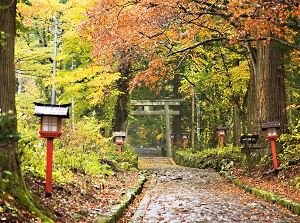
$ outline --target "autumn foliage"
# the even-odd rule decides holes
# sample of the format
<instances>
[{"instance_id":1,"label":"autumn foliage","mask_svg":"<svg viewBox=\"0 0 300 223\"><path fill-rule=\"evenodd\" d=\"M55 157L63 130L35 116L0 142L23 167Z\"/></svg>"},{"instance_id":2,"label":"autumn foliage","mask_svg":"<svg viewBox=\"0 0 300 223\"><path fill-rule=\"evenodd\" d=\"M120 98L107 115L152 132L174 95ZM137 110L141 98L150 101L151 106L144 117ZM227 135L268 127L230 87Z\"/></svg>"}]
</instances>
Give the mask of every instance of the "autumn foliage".
<instances>
[{"instance_id":1,"label":"autumn foliage","mask_svg":"<svg viewBox=\"0 0 300 223\"><path fill-rule=\"evenodd\" d=\"M129 1L121 1L109 0L107 1L97 1L86 13L88 20L81 24L87 37L94 43L93 56L110 64L122 55L122 60L133 62L138 75L133 79L133 85L139 84L143 81L150 84L162 78L171 78L182 61L187 60L195 53L197 47L220 41L224 44L233 43L239 43L243 44L263 38L264 39L278 38L277 40L288 45L293 45L294 38L297 33L296 27L299 26L299 4L295 1L209 1L179 0L157 1L153 0Z\"/></svg>"}]
</instances>

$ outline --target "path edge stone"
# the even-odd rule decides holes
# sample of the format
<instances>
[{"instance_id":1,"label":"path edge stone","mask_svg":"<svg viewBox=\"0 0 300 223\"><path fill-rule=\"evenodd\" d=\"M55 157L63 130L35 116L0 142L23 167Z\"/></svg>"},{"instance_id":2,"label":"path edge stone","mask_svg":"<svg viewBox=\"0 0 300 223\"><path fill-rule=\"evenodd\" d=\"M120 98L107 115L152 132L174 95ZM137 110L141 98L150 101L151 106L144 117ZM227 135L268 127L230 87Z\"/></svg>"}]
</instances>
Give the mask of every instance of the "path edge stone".
<instances>
[{"instance_id":1,"label":"path edge stone","mask_svg":"<svg viewBox=\"0 0 300 223\"><path fill-rule=\"evenodd\" d=\"M130 187L128 192L124 195L124 199L120 201L120 203L114 206L105 214L104 214L97 216L94 222L97 223L117 223L118 221L121 217L123 212L132 202L136 197L139 193L140 194L143 188L144 184L147 180L147 178L146 173L140 171L140 175L138 180L136 184L132 187Z\"/></svg>"}]
</instances>

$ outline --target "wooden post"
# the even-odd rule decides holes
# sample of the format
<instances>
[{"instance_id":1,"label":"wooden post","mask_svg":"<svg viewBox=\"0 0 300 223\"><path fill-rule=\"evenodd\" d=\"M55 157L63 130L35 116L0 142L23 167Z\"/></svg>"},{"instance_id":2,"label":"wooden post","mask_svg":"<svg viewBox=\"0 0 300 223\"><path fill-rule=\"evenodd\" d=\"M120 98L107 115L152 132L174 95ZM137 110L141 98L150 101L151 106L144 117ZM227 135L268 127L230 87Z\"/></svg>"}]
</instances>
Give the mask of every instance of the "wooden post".
<instances>
[{"instance_id":1,"label":"wooden post","mask_svg":"<svg viewBox=\"0 0 300 223\"><path fill-rule=\"evenodd\" d=\"M241 136L240 142L244 144L244 148L241 148L241 152L245 154L246 156L247 165L249 174L251 175L252 173L253 166L251 160L251 152L261 152L259 151L263 148L261 147L253 147L253 143L254 145L257 141L259 136L257 135L245 135ZM248 145L251 144L251 147Z\"/></svg>"},{"instance_id":2,"label":"wooden post","mask_svg":"<svg viewBox=\"0 0 300 223\"><path fill-rule=\"evenodd\" d=\"M191 107L192 105L191 111L192 109L191 120L191 145L193 151L195 148L195 125L194 127L195 119L195 99L194 88L192 88L192 103Z\"/></svg>"},{"instance_id":3,"label":"wooden post","mask_svg":"<svg viewBox=\"0 0 300 223\"><path fill-rule=\"evenodd\" d=\"M251 156L250 149L248 144L248 140L245 140L245 151L246 149L245 153L248 167L248 171L250 175L252 172L252 167Z\"/></svg>"},{"instance_id":4,"label":"wooden post","mask_svg":"<svg viewBox=\"0 0 300 223\"><path fill-rule=\"evenodd\" d=\"M171 145L170 138L170 116L169 105L167 104L164 105L165 115L165 129L166 145L166 149L167 157L170 157L171 159L172 155Z\"/></svg>"}]
</instances>

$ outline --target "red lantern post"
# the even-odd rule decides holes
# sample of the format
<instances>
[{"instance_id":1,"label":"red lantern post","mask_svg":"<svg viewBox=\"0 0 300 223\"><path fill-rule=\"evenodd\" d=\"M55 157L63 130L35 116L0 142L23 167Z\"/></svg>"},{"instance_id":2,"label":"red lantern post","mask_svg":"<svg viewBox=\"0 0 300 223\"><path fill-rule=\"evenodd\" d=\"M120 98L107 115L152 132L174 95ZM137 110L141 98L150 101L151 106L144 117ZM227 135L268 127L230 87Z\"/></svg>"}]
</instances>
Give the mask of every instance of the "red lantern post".
<instances>
[{"instance_id":1,"label":"red lantern post","mask_svg":"<svg viewBox=\"0 0 300 223\"><path fill-rule=\"evenodd\" d=\"M217 127L218 135L220 138L220 147L223 148L224 146L224 138L226 134L226 131L227 127Z\"/></svg>"},{"instance_id":2,"label":"red lantern post","mask_svg":"<svg viewBox=\"0 0 300 223\"><path fill-rule=\"evenodd\" d=\"M262 131L266 131L266 139L271 141L271 148L272 152L274 169L277 174L278 172L278 167L276 150L275 141L278 137L278 130L280 127L280 122L278 121L273 121L269 122L262 122L261 127L262 127Z\"/></svg>"},{"instance_id":3,"label":"red lantern post","mask_svg":"<svg viewBox=\"0 0 300 223\"><path fill-rule=\"evenodd\" d=\"M69 114L68 109L71 104L61 105L50 105L38 103L34 103L35 107L34 115L41 117L40 124L40 138L47 138L47 147L46 170L46 197L51 197L52 187L52 170L53 148L53 139L59 139L62 134L61 131L61 118L69 118Z\"/></svg>"},{"instance_id":4,"label":"red lantern post","mask_svg":"<svg viewBox=\"0 0 300 223\"><path fill-rule=\"evenodd\" d=\"M174 146L174 142L175 134L173 133L170 134L171 143L171 147L173 147Z\"/></svg>"},{"instance_id":5,"label":"red lantern post","mask_svg":"<svg viewBox=\"0 0 300 223\"><path fill-rule=\"evenodd\" d=\"M182 133L182 137L184 144L184 150L186 150L186 142L188 137L188 133Z\"/></svg>"},{"instance_id":6,"label":"red lantern post","mask_svg":"<svg viewBox=\"0 0 300 223\"><path fill-rule=\"evenodd\" d=\"M124 144L125 136L126 138L126 133L124 132L113 132L114 141L115 143L118 147L118 155L121 156L122 154L122 145Z\"/></svg>"}]
</instances>

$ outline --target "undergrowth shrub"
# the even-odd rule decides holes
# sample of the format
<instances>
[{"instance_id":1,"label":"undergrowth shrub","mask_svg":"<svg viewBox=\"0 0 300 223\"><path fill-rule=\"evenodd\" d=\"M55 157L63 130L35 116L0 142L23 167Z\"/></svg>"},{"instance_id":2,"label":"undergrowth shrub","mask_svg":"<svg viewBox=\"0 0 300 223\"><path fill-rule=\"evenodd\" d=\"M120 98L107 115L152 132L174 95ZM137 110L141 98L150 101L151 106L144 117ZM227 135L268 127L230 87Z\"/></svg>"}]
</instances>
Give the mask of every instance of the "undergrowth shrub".
<instances>
[{"instance_id":1,"label":"undergrowth shrub","mask_svg":"<svg viewBox=\"0 0 300 223\"><path fill-rule=\"evenodd\" d=\"M300 133L296 132L293 134L282 134L279 139L283 147L283 152L279 154L278 155L281 161L285 164L289 162L300 163ZM298 176L289 183L292 183L293 184L295 188L300 188L300 176Z\"/></svg>"},{"instance_id":2,"label":"undergrowth shrub","mask_svg":"<svg viewBox=\"0 0 300 223\"><path fill-rule=\"evenodd\" d=\"M100 129L106 125L94 117L85 117L73 125L69 119L64 120L61 139L54 140L53 155L53 181L64 183L73 180L75 175L84 175L99 176L112 175L118 168L127 169L135 169L137 156L129 147L123 146L123 151L122 156L118 156L117 150L117 146L113 143L112 138L105 138L101 133ZM30 123L24 118L20 123L23 129L19 143L21 165L23 173L41 177L45 177L46 157L46 139L42 139L38 138L39 125L38 119Z\"/></svg>"},{"instance_id":3,"label":"undergrowth shrub","mask_svg":"<svg viewBox=\"0 0 300 223\"><path fill-rule=\"evenodd\" d=\"M203 149L199 151L198 149L197 151L190 149L184 150L180 150L180 153L185 154L194 154L194 155L202 158L206 158L215 155L224 156L225 154L232 153L240 153L240 149L239 147L227 146L229 147L217 148L211 148Z\"/></svg>"},{"instance_id":4,"label":"undergrowth shrub","mask_svg":"<svg viewBox=\"0 0 300 223\"><path fill-rule=\"evenodd\" d=\"M300 133L296 133L294 134L282 134L279 139L283 147L283 152L280 154L278 154L283 163L290 161L291 160L299 160L300 158Z\"/></svg>"},{"instance_id":5,"label":"undergrowth shrub","mask_svg":"<svg viewBox=\"0 0 300 223\"><path fill-rule=\"evenodd\" d=\"M1 108L0 110L0 143L6 143L10 141L17 140L19 136L15 129L15 127L17 120L16 116L11 112L7 113L9 114L1 113Z\"/></svg>"},{"instance_id":6,"label":"undergrowth shrub","mask_svg":"<svg viewBox=\"0 0 300 223\"><path fill-rule=\"evenodd\" d=\"M230 147L218 148L214 148L202 149L201 151L197 151L189 149L185 150L178 150L177 153L183 155L183 156L188 158L188 162L197 162L197 167L200 168L213 168L219 171L219 170L223 170L224 168L228 169L229 168L233 165L241 165L241 161L243 160L242 155L240 152L240 148L239 147L235 147L229 146Z\"/></svg>"},{"instance_id":7,"label":"undergrowth shrub","mask_svg":"<svg viewBox=\"0 0 300 223\"><path fill-rule=\"evenodd\" d=\"M39 118L32 115L22 113L24 114L19 115L18 122L18 130L20 137L18 145L19 156L21 163L21 168L23 173L26 174L30 173L36 176L42 177L45 176L46 156L46 143L45 139L39 139Z\"/></svg>"}]
</instances>

